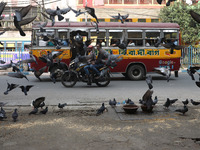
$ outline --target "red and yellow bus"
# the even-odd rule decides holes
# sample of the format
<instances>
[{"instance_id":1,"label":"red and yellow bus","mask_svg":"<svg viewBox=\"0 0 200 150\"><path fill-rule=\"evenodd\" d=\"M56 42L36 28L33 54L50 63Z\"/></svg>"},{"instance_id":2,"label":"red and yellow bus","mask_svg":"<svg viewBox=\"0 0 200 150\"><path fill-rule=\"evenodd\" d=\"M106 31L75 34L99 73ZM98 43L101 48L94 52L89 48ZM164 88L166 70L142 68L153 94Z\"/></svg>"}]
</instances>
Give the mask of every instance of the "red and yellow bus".
<instances>
[{"instance_id":1,"label":"red and yellow bus","mask_svg":"<svg viewBox=\"0 0 200 150\"><path fill-rule=\"evenodd\" d=\"M55 49L55 46L47 46L47 42L43 41L40 36L37 36L40 31L38 27L33 27L32 38L32 42L31 53L37 58L43 54L47 54L47 51L64 51L62 55L58 58L62 58L62 62L65 62L68 66L72 53L70 50L70 41L78 32L83 38L83 42L89 39L94 39L91 44L95 46L97 42L102 42L102 48L110 52L111 50L115 54L122 54L123 60L119 62L117 66L110 71L112 72L121 73L125 76L132 80L139 80L145 77L148 72L153 72L155 67L165 67L170 66L171 71L175 71L175 76L178 77L178 71L180 67L181 50L174 50L174 54L170 54L170 49L167 49L161 46L157 47L154 46L155 42L158 37L164 37L166 41L176 40L178 44L181 42L179 37L179 25L175 23L140 23L126 22L123 24L119 22L99 22L99 33L97 34L95 27L91 23L85 22L56 22L54 26L49 23L45 28L54 38L57 37L62 40L66 40L68 43L68 45L60 47L62 48L58 50ZM128 45L127 49L120 49L112 45L114 40L119 40L124 36L128 41L128 43L133 43ZM45 64L38 59L38 65L34 63L31 64L31 67L38 70L44 66Z\"/></svg>"}]
</instances>

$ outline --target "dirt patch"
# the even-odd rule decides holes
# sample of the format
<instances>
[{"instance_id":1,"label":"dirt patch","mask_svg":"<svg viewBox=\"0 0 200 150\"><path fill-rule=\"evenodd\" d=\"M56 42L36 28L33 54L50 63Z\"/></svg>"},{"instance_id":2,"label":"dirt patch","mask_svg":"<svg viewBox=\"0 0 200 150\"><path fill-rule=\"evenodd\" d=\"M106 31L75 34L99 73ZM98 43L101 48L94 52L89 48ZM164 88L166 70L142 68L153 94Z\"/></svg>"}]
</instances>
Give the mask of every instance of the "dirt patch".
<instances>
[{"instance_id":1,"label":"dirt patch","mask_svg":"<svg viewBox=\"0 0 200 150\"><path fill-rule=\"evenodd\" d=\"M41 114L31 115L27 115L31 111L30 107L18 107L19 116L18 121L14 123L11 117L14 107L5 107L8 118L3 121L0 121L0 144L1 150L23 149L26 150L46 150L57 149L62 150L70 149L74 150L78 149L89 150L99 149L114 150L146 150L150 149L157 150L163 149L168 150L174 149L179 150L186 150L191 149L195 150L200 149L199 141L194 139L200 138L200 132L199 128L200 120L200 108L191 106L185 116L179 115L175 118L170 118L150 120L121 121L114 109L109 107L108 111L99 116L96 116L96 108L83 107L75 108L64 108L62 111L55 106L52 106L46 115Z\"/></svg>"}]
</instances>

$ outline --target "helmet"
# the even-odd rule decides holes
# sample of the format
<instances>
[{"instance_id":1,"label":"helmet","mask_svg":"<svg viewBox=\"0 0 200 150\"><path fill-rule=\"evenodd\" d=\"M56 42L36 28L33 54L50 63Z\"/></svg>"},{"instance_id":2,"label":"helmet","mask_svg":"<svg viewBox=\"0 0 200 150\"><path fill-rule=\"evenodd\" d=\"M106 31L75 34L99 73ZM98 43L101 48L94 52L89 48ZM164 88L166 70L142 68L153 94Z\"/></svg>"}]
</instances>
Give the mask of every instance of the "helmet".
<instances>
[{"instance_id":1,"label":"helmet","mask_svg":"<svg viewBox=\"0 0 200 150\"><path fill-rule=\"evenodd\" d=\"M79 43L82 43L83 39L81 35L77 34L75 37L75 41Z\"/></svg>"}]
</instances>

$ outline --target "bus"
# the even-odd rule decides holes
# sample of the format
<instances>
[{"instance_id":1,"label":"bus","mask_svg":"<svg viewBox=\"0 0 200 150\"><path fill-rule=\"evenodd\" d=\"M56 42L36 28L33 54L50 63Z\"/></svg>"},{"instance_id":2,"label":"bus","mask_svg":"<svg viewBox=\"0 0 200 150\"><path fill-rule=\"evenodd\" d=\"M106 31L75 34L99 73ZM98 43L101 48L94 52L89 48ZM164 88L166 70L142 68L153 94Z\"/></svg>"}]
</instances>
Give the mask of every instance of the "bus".
<instances>
[{"instance_id":1,"label":"bus","mask_svg":"<svg viewBox=\"0 0 200 150\"><path fill-rule=\"evenodd\" d=\"M174 50L173 54L170 53L170 49L168 49L162 46L156 47L154 45L157 39L163 37L165 38L165 42L175 41L179 44L181 43L180 38L180 28L178 24L174 23L144 23L126 22L123 24L119 22L101 22L98 24L99 30L98 34L96 30L94 25L90 22L56 22L53 27L49 22L45 28L47 33L49 33L54 38L56 37L64 41L67 41L68 45L62 46L61 45L61 49L56 50L54 46L47 46L47 42L43 41L43 39L37 34L40 33L39 27L33 26L32 31L32 36L30 52L35 56L38 61L38 64L34 63L31 64L31 68L38 70L46 65L37 58L43 55L43 54L47 54L47 51L63 51L62 55L58 58L62 58L62 62L64 62L69 65L72 54L70 47L70 41L79 33L83 38L83 43L89 39L93 39L91 45L96 45L99 41L102 45L102 48L109 52L111 52L116 55L121 54L123 58L123 60L117 63L117 67L111 68L111 72L116 73L121 73L125 76L132 80L140 80L144 78L146 74L153 71L155 67L170 67L171 71L175 71L175 77L178 77L178 71L180 67L181 50ZM126 49L121 49L113 43L122 39L122 37L126 39L129 43Z\"/></svg>"}]
</instances>

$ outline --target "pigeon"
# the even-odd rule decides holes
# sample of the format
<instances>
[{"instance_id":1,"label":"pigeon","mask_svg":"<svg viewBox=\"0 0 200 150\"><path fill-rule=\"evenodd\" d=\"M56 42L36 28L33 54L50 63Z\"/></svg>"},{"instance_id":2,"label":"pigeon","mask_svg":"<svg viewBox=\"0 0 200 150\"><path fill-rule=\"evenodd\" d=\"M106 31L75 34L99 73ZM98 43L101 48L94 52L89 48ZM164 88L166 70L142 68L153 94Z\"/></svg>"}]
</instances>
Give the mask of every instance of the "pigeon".
<instances>
[{"instance_id":1,"label":"pigeon","mask_svg":"<svg viewBox=\"0 0 200 150\"><path fill-rule=\"evenodd\" d=\"M11 72L7 74L9 75L7 76L11 77L20 78L24 78L28 80L29 81L27 77L26 78L26 74L25 76L22 72Z\"/></svg>"},{"instance_id":2,"label":"pigeon","mask_svg":"<svg viewBox=\"0 0 200 150\"><path fill-rule=\"evenodd\" d=\"M169 98L166 99L169 99L170 103L170 105L174 104L178 99L174 99L170 100Z\"/></svg>"},{"instance_id":3,"label":"pigeon","mask_svg":"<svg viewBox=\"0 0 200 150\"><path fill-rule=\"evenodd\" d=\"M101 115L99 114L104 114L102 113L106 110L106 106L105 108L104 103L102 103L102 105L97 111L96 116Z\"/></svg>"},{"instance_id":4,"label":"pigeon","mask_svg":"<svg viewBox=\"0 0 200 150\"><path fill-rule=\"evenodd\" d=\"M139 99L139 103L143 105L145 105L145 102L141 99Z\"/></svg>"},{"instance_id":5,"label":"pigeon","mask_svg":"<svg viewBox=\"0 0 200 150\"><path fill-rule=\"evenodd\" d=\"M35 108L39 108L41 104L41 103L45 101L45 97L40 97L38 98L32 102L33 107Z\"/></svg>"},{"instance_id":6,"label":"pigeon","mask_svg":"<svg viewBox=\"0 0 200 150\"><path fill-rule=\"evenodd\" d=\"M17 62L19 64L27 63L31 63L36 62L34 63L38 64L36 60L35 56L34 56L31 54L29 59L22 60Z\"/></svg>"},{"instance_id":7,"label":"pigeon","mask_svg":"<svg viewBox=\"0 0 200 150\"><path fill-rule=\"evenodd\" d=\"M21 88L22 92L24 92L25 95L27 95L27 93L32 86L33 88L33 85L29 85L25 86L24 87L23 85L18 87Z\"/></svg>"},{"instance_id":8,"label":"pigeon","mask_svg":"<svg viewBox=\"0 0 200 150\"><path fill-rule=\"evenodd\" d=\"M2 60L0 60L0 64L5 64L6 62Z\"/></svg>"},{"instance_id":9,"label":"pigeon","mask_svg":"<svg viewBox=\"0 0 200 150\"><path fill-rule=\"evenodd\" d=\"M45 18L51 20L52 24L53 27L55 23L55 16L51 16L50 14L50 17L44 13L42 12L40 12Z\"/></svg>"},{"instance_id":10,"label":"pigeon","mask_svg":"<svg viewBox=\"0 0 200 150\"><path fill-rule=\"evenodd\" d=\"M122 25L124 23L124 19L125 20L128 18L129 14L125 15L124 16L119 13L118 14L117 16L110 16L113 18L121 21Z\"/></svg>"},{"instance_id":11,"label":"pigeon","mask_svg":"<svg viewBox=\"0 0 200 150\"><path fill-rule=\"evenodd\" d=\"M163 106L165 106L165 108L168 108L170 105L170 101L168 97L167 100Z\"/></svg>"},{"instance_id":12,"label":"pigeon","mask_svg":"<svg viewBox=\"0 0 200 150\"><path fill-rule=\"evenodd\" d=\"M85 6L85 8L86 12L92 16L94 18L95 18L97 23L99 23L98 19L95 13L95 9L90 7Z\"/></svg>"},{"instance_id":13,"label":"pigeon","mask_svg":"<svg viewBox=\"0 0 200 150\"><path fill-rule=\"evenodd\" d=\"M38 112L38 108L34 108L29 114L29 115L34 114L36 114Z\"/></svg>"},{"instance_id":14,"label":"pigeon","mask_svg":"<svg viewBox=\"0 0 200 150\"><path fill-rule=\"evenodd\" d=\"M99 35L99 30L98 23L95 21L94 21L91 22L92 26L96 26L95 27L97 35L98 33ZM92 22L96 23L95 24L95 25L92 24Z\"/></svg>"},{"instance_id":15,"label":"pigeon","mask_svg":"<svg viewBox=\"0 0 200 150\"><path fill-rule=\"evenodd\" d=\"M151 89L153 88L152 81L152 76L150 75L146 77L146 82L150 90Z\"/></svg>"},{"instance_id":16,"label":"pigeon","mask_svg":"<svg viewBox=\"0 0 200 150\"><path fill-rule=\"evenodd\" d=\"M27 5L29 6L24 7L20 10L15 10L14 20L14 24L15 26L19 31L21 36L26 36L26 35L22 29L21 26L28 24L34 20L37 16L32 17L24 19L22 18L25 17L27 15L30 10L32 6L31 5Z\"/></svg>"},{"instance_id":17,"label":"pigeon","mask_svg":"<svg viewBox=\"0 0 200 150\"><path fill-rule=\"evenodd\" d=\"M71 7L70 7L72 11L76 14L75 17L77 17L82 14L85 14L85 12L81 12L80 8L79 10L72 9Z\"/></svg>"},{"instance_id":18,"label":"pigeon","mask_svg":"<svg viewBox=\"0 0 200 150\"><path fill-rule=\"evenodd\" d=\"M156 95L153 101L153 105L156 105L158 101L158 99Z\"/></svg>"},{"instance_id":19,"label":"pigeon","mask_svg":"<svg viewBox=\"0 0 200 150\"><path fill-rule=\"evenodd\" d=\"M174 53L174 49L179 50L180 50L186 46L176 45L172 42L171 43L163 44L161 43L162 46L168 49L170 49L170 54L173 54Z\"/></svg>"},{"instance_id":20,"label":"pigeon","mask_svg":"<svg viewBox=\"0 0 200 150\"><path fill-rule=\"evenodd\" d=\"M4 19L3 15L2 17L2 12L3 12L5 7L7 3L8 2L1 2L0 5L0 20ZM2 27L1 22L0 23L0 27Z\"/></svg>"},{"instance_id":21,"label":"pigeon","mask_svg":"<svg viewBox=\"0 0 200 150\"><path fill-rule=\"evenodd\" d=\"M12 59L9 64L5 64L0 66L0 70L5 70L14 66L15 65L12 61Z\"/></svg>"},{"instance_id":22,"label":"pigeon","mask_svg":"<svg viewBox=\"0 0 200 150\"><path fill-rule=\"evenodd\" d=\"M6 118L6 113L1 106L0 116L0 120L6 119L7 117Z\"/></svg>"},{"instance_id":23,"label":"pigeon","mask_svg":"<svg viewBox=\"0 0 200 150\"><path fill-rule=\"evenodd\" d=\"M40 113L45 114L48 112L48 108L47 106L44 110L40 111Z\"/></svg>"},{"instance_id":24,"label":"pigeon","mask_svg":"<svg viewBox=\"0 0 200 150\"><path fill-rule=\"evenodd\" d=\"M191 98L191 103L196 106L197 105L199 105L200 103L200 102L197 102L192 99Z\"/></svg>"},{"instance_id":25,"label":"pigeon","mask_svg":"<svg viewBox=\"0 0 200 150\"><path fill-rule=\"evenodd\" d=\"M168 3L167 1L166 6L170 6L170 3L174 1L177 1L175 0L168 0Z\"/></svg>"},{"instance_id":26,"label":"pigeon","mask_svg":"<svg viewBox=\"0 0 200 150\"><path fill-rule=\"evenodd\" d=\"M192 67L191 67L187 69L187 72L190 77L191 75L191 79L194 80L195 80L194 75L194 73L198 70L196 68ZM199 69L199 68L198 67L198 69Z\"/></svg>"},{"instance_id":27,"label":"pigeon","mask_svg":"<svg viewBox=\"0 0 200 150\"><path fill-rule=\"evenodd\" d=\"M42 110L45 105L45 103L43 101L42 104L41 102L39 106Z\"/></svg>"},{"instance_id":28,"label":"pigeon","mask_svg":"<svg viewBox=\"0 0 200 150\"><path fill-rule=\"evenodd\" d=\"M187 98L184 102L183 100L182 102L184 105L184 106L188 104L189 102Z\"/></svg>"},{"instance_id":29,"label":"pigeon","mask_svg":"<svg viewBox=\"0 0 200 150\"><path fill-rule=\"evenodd\" d=\"M15 109L12 115L13 121L16 122L18 117L17 109Z\"/></svg>"},{"instance_id":30,"label":"pigeon","mask_svg":"<svg viewBox=\"0 0 200 150\"><path fill-rule=\"evenodd\" d=\"M117 103L115 97L112 102L112 100L109 100L109 105L112 107L116 106Z\"/></svg>"},{"instance_id":31,"label":"pigeon","mask_svg":"<svg viewBox=\"0 0 200 150\"><path fill-rule=\"evenodd\" d=\"M58 108L63 109L66 105L67 107L67 103L61 104L59 102L58 107Z\"/></svg>"},{"instance_id":32,"label":"pigeon","mask_svg":"<svg viewBox=\"0 0 200 150\"><path fill-rule=\"evenodd\" d=\"M12 70L14 72L22 72L20 70L17 66L13 65Z\"/></svg>"},{"instance_id":33,"label":"pigeon","mask_svg":"<svg viewBox=\"0 0 200 150\"><path fill-rule=\"evenodd\" d=\"M70 7L63 9L61 9L57 6L56 10L50 9L51 8L45 9L45 11L49 16L50 14L50 18L52 17L55 18L53 17L58 16L58 20L61 21L65 18L60 14L65 14L69 12L71 9Z\"/></svg>"},{"instance_id":34,"label":"pigeon","mask_svg":"<svg viewBox=\"0 0 200 150\"><path fill-rule=\"evenodd\" d=\"M163 0L157 0L157 3L161 5L162 1Z\"/></svg>"},{"instance_id":35,"label":"pigeon","mask_svg":"<svg viewBox=\"0 0 200 150\"><path fill-rule=\"evenodd\" d=\"M169 66L166 67L168 68L162 67L158 67L154 68L154 70L153 71L164 76L166 76L167 80L168 83L169 81L169 79L171 75L171 71Z\"/></svg>"},{"instance_id":36,"label":"pigeon","mask_svg":"<svg viewBox=\"0 0 200 150\"><path fill-rule=\"evenodd\" d=\"M8 92L14 89L20 85L16 84L12 84L14 83L9 84L7 81L7 89L4 93L6 96L8 93Z\"/></svg>"},{"instance_id":37,"label":"pigeon","mask_svg":"<svg viewBox=\"0 0 200 150\"><path fill-rule=\"evenodd\" d=\"M185 104L183 108L184 109L177 109L174 111L182 113L184 115L188 110L187 106Z\"/></svg>"},{"instance_id":38,"label":"pigeon","mask_svg":"<svg viewBox=\"0 0 200 150\"><path fill-rule=\"evenodd\" d=\"M40 77L44 72L46 70L47 66L45 66L37 71L35 69L33 70L34 72L35 77L39 79L41 81L42 81Z\"/></svg>"},{"instance_id":39,"label":"pigeon","mask_svg":"<svg viewBox=\"0 0 200 150\"><path fill-rule=\"evenodd\" d=\"M196 22L200 23L200 15L192 10L189 11L189 12L192 17Z\"/></svg>"},{"instance_id":40,"label":"pigeon","mask_svg":"<svg viewBox=\"0 0 200 150\"><path fill-rule=\"evenodd\" d=\"M134 105L134 103L131 99L127 98L129 99L125 100L126 104Z\"/></svg>"},{"instance_id":41,"label":"pigeon","mask_svg":"<svg viewBox=\"0 0 200 150\"><path fill-rule=\"evenodd\" d=\"M42 32L46 32L46 29L43 28L47 26L46 25L49 23L47 21L42 23L41 22L37 23L33 23L35 22L32 23L41 29L38 31Z\"/></svg>"}]
</instances>

